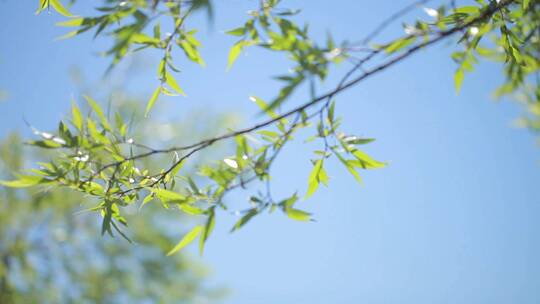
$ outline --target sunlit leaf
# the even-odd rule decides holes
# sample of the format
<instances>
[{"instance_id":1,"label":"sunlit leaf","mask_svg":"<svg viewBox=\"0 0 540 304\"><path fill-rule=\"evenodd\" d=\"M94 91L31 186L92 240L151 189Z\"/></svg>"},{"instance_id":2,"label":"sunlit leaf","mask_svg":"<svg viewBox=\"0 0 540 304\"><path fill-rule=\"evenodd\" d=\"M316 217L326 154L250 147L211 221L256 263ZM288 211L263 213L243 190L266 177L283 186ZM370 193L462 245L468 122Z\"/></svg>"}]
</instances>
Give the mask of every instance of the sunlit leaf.
<instances>
[{"instance_id":1,"label":"sunlit leaf","mask_svg":"<svg viewBox=\"0 0 540 304\"><path fill-rule=\"evenodd\" d=\"M154 192L160 200L168 202L175 201L183 201L187 198L185 196L179 193L172 191L164 189L159 188L151 189L153 193Z\"/></svg>"},{"instance_id":2,"label":"sunlit leaf","mask_svg":"<svg viewBox=\"0 0 540 304\"><path fill-rule=\"evenodd\" d=\"M362 168L365 169L372 169L381 168L386 166L386 163L378 161L374 159L364 152L359 150L354 150L353 154L356 158L359 164L357 166Z\"/></svg>"},{"instance_id":3,"label":"sunlit leaf","mask_svg":"<svg viewBox=\"0 0 540 304\"><path fill-rule=\"evenodd\" d=\"M232 30L226 32L226 34L227 34L235 36L243 36L245 33L245 28L243 27L239 27Z\"/></svg>"},{"instance_id":4,"label":"sunlit leaf","mask_svg":"<svg viewBox=\"0 0 540 304\"><path fill-rule=\"evenodd\" d=\"M0 179L0 185L13 188L22 188L34 186L42 183L48 181L38 176L18 175L18 179L17 180L7 181L1 181Z\"/></svg>"},{"instance_id":5,"label":"sunlit leaf","mask_svg":"<svg viewBox=\"0 0 540 304\"><path fill-rule=\"evenodd\" d=\"M397 40L393 42L385 48L386 53L393 53L398 51L408 46L413 43L416 39L415 35L414 37L408 37L400 39Z\"/></svg>"},{"instance_id":6,"label":"sunlit leaf","mask_svg":"<svg viewBox=\"0 0 540 304\"><path fill-rule=\"evenodd\" d=\"M60 1L61 0L49 0L49 5L53 7L57 12L66 17L70 17L74 16L69 12Z\"/></svg>"},{"instance_id":7,"label":"sunlit leaf","mask_svg":"<svg viewBox=\"0 0 540 304\"><path fill-rule=\"evenodd\" d=\"M190 215L200 215L205 213L205 210L197 207L188 203L182 203L177 206L182 210L182 211Z\"/></svg>"},{"instance_id":8,"label":"sunlit leaf","mask_svg":"<svg viewBox=\"0 0 540 304\"><path fill-rule=\"evenodd\" d=\"M185 92L181 89L173 75L168 72L166 72L166 83L174 90L179 94L186 96Z\"/></svg>"},{"instance_id":9,"label":"sunlit leaf","mask_svg":"<svg viewBox=\"0 0 540 304\"><path fill-rule=\"evenodd\" d=\"M182 238L178 244L167 253L167 256L174 254L179 251L183 248L191 243L201 232L203 228L202 226L196 226Z\"/></svg>"},{"instance_id":10,"label":"sunlit leaf","mask_svg":"<svg viewBox=\"0 0 540 304\"><path fill-rule=\"evenodd\" d=\"M311 218L311 213L306 212L298 209L290 208L286 208L285 211L288 217L294 220L301 221L309 221Z\"/></svg>"},{"instance_id":11,"label":"sunlit leaf","mask_svg":"<svg viewBox=\"0 0 540 304\"><path fill-rule=\"evenodd\" d=\"M102 109L98 103L93 99L89 96L85 95L82 97L84 97L92 109L98 116L102 125L105 129L110 131L112 129L107 119L104 114Z\"/></svg>"},{"instance_id":12,"label":"sunlit leaf","mask_svg":"<svg viewBox=\"0 0 540 304\"><path fill-rule=\"evenodd\" d=\"M306 199L313 195L316 190L318 189L320 181L319 176L321 169L323 165L323 161L324 160L320 159L316 161L314 166L310 174L308 181L308 190L305 197Z\"/></svg>"},{"instance_id":13,"label":"sunlit leaf","mask_svg":"<svg viewBox=\"0 0 540 304\"><path fill-rule=\"evenodd\" d=\"M145 112L145 117L147 117L150 111L154 105L160 94L162 89L163 88L159 87L157 88L156 88L147 104Z\"/></svg>"},{"instance_id":14,"label":"sunlit leaf","mask_svg":"<svg viewBox=\"0 0 540 304\"><path fill-rule=\"evenodd\" d=\"M464 79L464 73L463 69L459 69L455 72L454 77L454 82L456 93L459 93Z\"/></svg>"},{"instance_id":15,"label":"sunlit leaf","mask_svg":"<svg viewBox=\"0 0 540 304\"><path fill-rule=\"evenodd\" d=\"M83 118L79 108L78 107L75 103L74 103L72 107L73 124L78 130L82 130L83 124Z\"/></svg>"},{"instance_id":16,"label":"sunlit leaf","mask_svg":"<svg viewBox=\"0 0 540 304\"><path fill-rule=\"evenodd\" d=\"M227 70L230 70L234 63L237 59L241 52L245 44L246 43L242 40L240 41L239 41L230 49L228 59L228 63Z\"/></svg>"}]
</instances>

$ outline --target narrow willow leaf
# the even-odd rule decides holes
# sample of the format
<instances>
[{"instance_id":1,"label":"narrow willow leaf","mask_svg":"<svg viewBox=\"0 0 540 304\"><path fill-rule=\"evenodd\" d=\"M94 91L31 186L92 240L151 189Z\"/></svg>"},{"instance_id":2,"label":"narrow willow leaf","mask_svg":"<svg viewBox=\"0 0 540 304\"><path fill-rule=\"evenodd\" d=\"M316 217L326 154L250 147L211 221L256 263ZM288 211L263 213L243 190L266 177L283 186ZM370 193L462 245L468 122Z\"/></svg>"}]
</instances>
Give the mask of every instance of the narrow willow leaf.
<instances>
[{"instance_id":1,"label":"narrow willow leaf","mask_svg":"<svg viewBox=\"0 0 540 304\"><path fill-rule=\"evenodd\" d=\"M196 184L192 178L188 176L189 177L187 177L190 188L193 192L193 193L198 194L200 193L200 191Z\"/></svg>"},{"instance_id":2,"label":"narrow willow leaf","mask_svg":"<svg viewBox=\"0 0 540 304\"><path fill-rule=\"evenodd\" d=\"M39 6L36 12L35 11L36 16L38 14L46 8L47 8L49 4L49 0L39 0L40 2Z\"/></svg>"},{"instance_id":3,"label":"narrow willow leaf","mask_svg":"<svg viewBox=\"0 0 540 304\"><path fill-rule=\"evenodd\" d=\"M237 59L241 52L245 44L245 40L241 40L231 47L228 58L228 63L227 70L230 70L234 63Z\"/></svg>"},{"instance_id":4,"label":"narrow willow leaf","mask_svg":"<svg viewBox=\"0 0 540 304\"><path fill-rule=\"evenodd\" d=\"M136 33L132 35L131 34L130 42L134 43L143 44L150 44L157 45L160 41L160 40L149 36L142 33Z\"/></svg>"},{"instance_id":5,"label":"narrow willow leaf","mask_svg":"<svg viewBox=\"0 0 540 304\"><path fill-rule=\"evenodd\" d=\"M167 85L168 85L179 94L186 96L185 92L181 89L176 80L167 70L166 75L166 81Z\"/></svg>"},{"instance_id":6,"label":"narrow willow leaf","mask_svg":"<svg viewBox=\"0 0 540 304\"><path fill-rule=\"evenodd\" d=\"M89 117L86 122L88 132L94 141L98 142L96 143L109 144L110 140L99 131L97 127L95 122L91 119Z\"/></svg>"},{"instance_id":7,"label":"narrow willow leaf","mask_svg":"<svg viewBox=\"0 0 540 304\"><path fill-rule=\"evenodd\" d=\"M153 93L147 105L145 112L145 117L147 117L150 111L154 105L159 96L161 92L161 87L158 87Z\"/></svg>"},{"instance_id":8,"label":"narrow willow leaf","mask_svg":"<svg viewBox=\"0 0 540 304\"><path fill-rule=\"evenodd\" d=\"M95 182L84 182L79 188L88 193L94 195L103 195L104 191L103 186Z\"/></svg>"},{"instance_id":9,"label":"narrow willow leaf","mask_svg":"<svg viewBox=\"0 0 540 304\"><path fill-rule=\"evenodd\" d=\"M85 18L72 18L74 19L65 20L67 21L58 22L55 24L56 26L67 27L78 27L83 25L85 21Z\"/></svg>"},{"instance_id":10,"label":"narrow willow leaf","mask_svg":"<svg viewBox=\"0 0 540 304\"><path fill-rule=\"evenodd\" d=\"M175 158L175 163L174 167L169 174L172 177L176 176L179 171L184 165L185 162L183 161L179 161L181 162L176 161L176 159Z\"/></svg>"},{"instance_id":11,"label":"narrow willow leaf","mask_svg":"<svg viewBox=\"0 0 540 304\"><path fill-rule=\"evenodd\" d=\"M295 192L292 196L280 202L279 205L281 205L284 209L284 210L289 208L293 207L293 206L298 200L297 192L296 194Z\"/></svg>"},{"instance_id":12,"label":"narrow willow leaf","mask_svg":"<svg viewBox=\"0 0 540 304\"><path fill-rule=\"evenodd\" d=\"M463 69L458 69L455 74L454 77L454 81L456 93L459 94L463 80L464 80L464 73Z\"/></svg>"},{"instance_id":13,"label":"narrow willow leaf","mask_svg":"<svg viewBox=\"0 0 540 304\"><path fill-rule=\"evenodd\" d=\"M29 145L31 145L36 146L41 148L52 149L60 148L63 145L61 144L51 140L38 140L36 141L30 141L26 143Z\"/></svg>"},{"instance_id":14,"label":"narrow willow leaf","mask_svg":"<svg viewBox=\"0 0 540 304\"><path fill-rule=\"evenodd\" d=\"M184 51L187 57L192 61L199 64L200 66L204 67L205 63L200 54L196 48L196 46L186 40L187 41L181 41L179 44L180 46ZM196 40L191 36L189 36L193 42L198 43L200 43Z\"/></svg>"},{"instance_id":15,"label":"narrow willow leaf","mask_svg":"<svg viewBox=\"0 0 540 304\"><path fill-rule=\"evenodd\" d=\"M229 35L236 36L243 36L245 33L245 28L243 27L239 27L234 29L226 32L225 33Z\"/></svg>"},{"instance_id":16,"label":"narrow willow leaf","mask_svg":"<svg viewBox=\"0 0 540 304\"><path fill-rule=\"evenodd\" d=\"M457 13L474 14L475 14L479 13L480 9L479 7L475 6L463 6L458 8L454 11Z\"/></svg>"},{"instance_id":17,"label":"narrow willow leaf","mask_svg":"<svg viewBox=\"0 0 540 304\"><path fill-rule=\"evenodd\" d=\"M199 240L199 253L202 257L204 250L204 246L206 241L212 232L214 228L215 224L215 213L214 208L209 209L209 214L201 236Z\"/></svg>"},{"instance_id":18,"label":"narrow willow leaf","mask_svg":"<svg viewBox=\"0 0 540 304\"><path fill-rule=\"evenodd\" d=\"M54 39L58 41L60 40L63 40L71 38L77 35L82 31L78 30L73 30L75 31L71 31L63 35L56 38Z\"/></svg>"},{"instance_id":19,"label":"narrow willow leaf","mask_svg":"<svg viewBox=\"0 0 540 304\"><path fill-rule=\"evenodd\" d=\"M130 243L134 243L133 242L118 226L113 222L115 221L111 221L112 227L126 240Z\"/></svg>"},{"instance_id":20,"label":"narrow willow leaf","mask_svg":"<svg viewBox=\"0 0 540 304\"><path fill-rule=\"evenodd\" d=\"M325 169L322 167L321 167L318 178L320 182L321 182L326 186L328 186L329 178L327 174Z\"/></svg>"},{"instance_id":21,"label":"narrow willow leaf","mask_svg":"<svg viewBox=\"0 0 540 304\"><path fill-rule=\"evenodd\" d=\"M13 188L22 188L34 186L42 183L47 181L48 180L42 178L42 177L37 176L33 176L19 175L17 180L7 181L1 181L0 179L0 185Z\"/></svg>"},{"instance_id":22,"label":"narrow willow leaf","mask_svg":"<svg viewBox=\"0 0 540 304\"><path fill-rule=\"evenodd\" d=\"M416 40L415 36L411 37L408 37L400 39L397 40L393 42L385 48L385 52L389 54L392 53L396 52L406 47L411 44Z\"/></svg>"},{"instance_id":23,"label":"narrow willow leaf","mask_svg":"<svg viewBox=\"0 0 540 304\"><path fill-rule=\"evenodd\" d=\"M361 177L353 165L341 155L338 152L334 151L335 152L334 155L336 155L339 160L353 176L358 183L362 184L362 180Z\"/></svg>"},{"instance_id":24,"label":"narrow willow leaf","mask_svg":"<svg viewBox=\"0 0 540 304\"><path fill-rule=\"evenodd\" d=\"M201 232L203 228L202 226L196 226L182 238L178 244L167 253L167 256L174 254L183 248L191 243Z\"/></svg>"},{"instance_id":25,"label":"narrow willow leaf","mask_svg":"<svg viewBox=\"0 0 540 304\"><path fill-rule=\"evenodd\" d=\"M102 214L103 218L102 225L101 234L104 235L107 231L112 238L113 236L111 228L112 214L111 206L107 206L106 209L102 210Z\"/></svg>"},{"instance_id":26,"label":"narrow willow leaf","mask_svg":"<svg viewBox=\"0 0 540 304\"><path fill-rule=\"evenodd\" d=\"M294 220L301 221L309 221L311 218L311 213L306 212L298 209L290 208L286 208L285 211L288 217Z\"/></svg>"},{"instance_id":27,"label":"narrow willow leaf","mask_svg":"<svg viewBox=\"0 0 540 304\"><path fill-rule=\"evenodd\" d=\"M85 95L83 96L92 109L96 114L99 118L102 125L106 130L110 131L112 130L110 125L107 119L104 114L102 109L98 103L93 99L89 96Z\"/></svg>"},{"instance_id":28,"label":"narrow willow leaf","mask_svg":"<svg viewBox=\"0 0 540 304\"><path fill-rule=\"evenodd\" d=\"M317 160L310 174L308 181L308 190L306 194L305 199L306 199L313 195L314 193L318 188L320 180L319 177L320 172L323 165L323 161L324 160L321 159Z\"/></svg>"},{"instance_id":29,"label":"narrow willow leaf","mask_svg":"<svg viewBox=\"0 0 540 304\"><path fill-rule=\"evenodd\" d=\"M72 108L73 123L76 128L80 131L82 130L83 124L83 118L79 108L78 107L74 102Z\"/></svg>"},{"instance_id":30,"label":"narrow willow leaf","mask_svg":"<svg viewBox=\"0 0 540 304\"><path fill-rule=\"evenodd\" d=\"M161 29L159 21L155 26L154 25L153 32L154 38L159 39L160 39L161 35Z\"/></svg>"},{"instance_id":31,"label":"narrow willow leaf","mask_svg":"<svg viewBox=\"0 0 540 304\"><path fill-rule=\"evenodd\" d=\"M270 109L268 104L265 101L260 98L256 96L250 96L250 98L249 99L257 105L262 111L266 113L269 117L274 119L278 117L278 116L274 111ZM287 123L285 119L284 118L284 122Z\"/></svg>"},{"instance_id":32,"label":"narrow willow leaf","mask_svg":"<svg viewBox=\"0 0 540 304\"><path fill-rule=\"evenodd\" d=\"M60 1L61 0L49 0L49 5L53 7L57 12L66 17L72 17L73 15L72 13L68 11Z\"/></svg>"},{"instance_id":33,"label":"narrow willow leaf","mask_svg":"<svg viewBox=\"0 0 540 304\"><path fill-rule=\"evenodd\" d=\"M359 150L355 150L353 153L354 157L355 156L359 163L358 167L360 167L364 169L372 169L381 168L386 166L386 163L378 161L374 159L364 152Z\"/></svg>"},{"instance_id":34,"label":"narrow willow leaf","mask_svg":"<svg viewBox=\"0 0 540 304\"><path fill-rule=\"evenodd\" d=\"M331 124L335 123L334 122L335 112L335 101L332 101L329 108L327 113L327 117Z\"/></svg>"},{"instance_id":35,"label":"narrow willow leaf","mask_svg":"<svg viewBox=\"0 0 540 304\"><path fill-rule=\"evenodd\" d=\"M182 210L182 211L190 215L200 215L205 213L205 210L189 204L187 203L182 203L177 206Z\"/></svg>"},{"instance_id":36,"label":"narrow willow leaf","mask_svg":"<svg viewBox=\"0 0 540 304\"><path fill-rule=\"evenodd\" d=\"M164 189L156 188L157 189L152 189L152 193L153 192L157 195L160 200L167 202L181 201L185 201L186 197L179 193Z\"/></svg>"},{"instance_id":37,"label":"narrow willow leaf","mask_svg":"<svg viewBox=\"0 0 540 304\"><path fill-rule=\"evenodd\" d=\"M143 200L139 208L139 210L143 208L142 207L148 203L154 198L154 195L155 194L151 193L147 195Z\"/></svg>"},{"instance_id":38,"label":"narrow willow leaf","mask_svg":"<svg viewBox=\"0 0 540 304\"><path fill-rule=\"evenodd\" d=\"M233 232L239 229L243 226L251 219L256 215L258 214L258 210L256 209L251 209L248 213L241 217L240 220L237 221L231 230L231 232Z\"/></svg>"}]
</instances>

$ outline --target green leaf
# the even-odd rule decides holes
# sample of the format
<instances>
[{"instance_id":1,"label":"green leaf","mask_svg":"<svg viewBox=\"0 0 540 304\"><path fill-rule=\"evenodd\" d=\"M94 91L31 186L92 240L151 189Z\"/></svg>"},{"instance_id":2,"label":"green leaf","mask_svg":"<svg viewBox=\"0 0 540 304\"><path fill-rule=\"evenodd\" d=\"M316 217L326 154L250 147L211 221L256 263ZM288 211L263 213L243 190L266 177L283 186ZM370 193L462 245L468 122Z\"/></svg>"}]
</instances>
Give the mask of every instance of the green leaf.
<instances>
[{"instance_id":1,"label":"green leaf","mask_svg":"<svg viewBox=\"0 0 540 304\"><path fill-rule=\"evenodd\" d=\"M179 94L186 96L185 92L181 89L176 80L167 70L166 72L166 81L167 85L168 85Z\"/></svg>"},{"instance_id":2,"label":"green leaf","mask_svg":"<svg viewBox=\"0 0 540 304\"><path fill-rule=\"evenodd\" d=\"M393 42L385 48L385 52L389 54L392 53L396 52L406 47L411 44L416 40L415 36L411 37L408 37L399 39Z\"/></svg>"},{"instance_id":3,"label":"green leaf","mask_svg":"<svg viewBox=\"0 0 540 304\"><path fill-rule=\"evenodd\" d=\"M47 0L39 0L40 2L38 9L36 12L36 14L38 14L43 10L48 7L49 3L49 1Z\"/></svg>"},{"instance_id":4,"label":"green leaf","mask_svg":"<svg viewBox=\"0 0 540 304\"><path fill-rule=\"evenodd\" d=\"M340 161L353 176L358 183L362 184L362 180L360 175L359 174L356 170L354 166L355 165L352 165L350 160L346 160L344 157L337 152L335 150L334 153Z\"/></svg>"},{"instance_id":5,"label":"green leaf","mask_svg":"<svg viewBox=\"0 0 540 304\"><path fill-rule=\"evenodd\" d=\"M179 44L180 46L184 51L187 57L192 61L199 64L199 65L204 67L205 66L205 62L204 61L201 57L196 47L187 41L181 41Z\"/></svg>"},{"instance_id":6,"label":"green leaf","mask_svg":"<svg viewBox=\"0 0 540 304\"><path fill-rule=\"evenodd\" d=\"M301 221L309 221L311 218L311 213L306 212L298 209L290 208L286 208L285 211L288 217L294 220Z\"/></svg>"},{"instance_id":7,"label":"green leaf","mask_svg":"<svg viewBox=\"0 0 540 304\"><path fill-rule=\"evenodd\" d=\"M87 119L87 126L88 132L92 138L92 139L98 143L109 144L110 140L100 132L98 130L95 122L91 119Z\"/></svg>"},{"instance_id":8,"label":"green leaf","mask_svg":"<svg viewBox=\"0 0 540 304\"><path fill-rule=\"evenodd\" d=\"M200 215L205 213L205 210L189 204L187 203L182 203L177 206L182 210L182 211L190 215Z\"/></svg>"},{"instance_id":9,"label":"green leaf","mask_svg":"<svg viewBox=\"0 0 540 304\"><path fill-rule=\"evenodd\" d=\"M242 50L245 45L245 41L243 40L241 40L231 47L228 58L228 65L227 70L231 70L230 69L234 63L236 61Z\"/></svg>"},{"instance_id":10,"label":"green leaf","mask_svg":"<svg viewBox=\"0 0 540 304\"><path fill-rule=\"evenodd\" d=\"M186 200L186 197L179 193L164 189L156 188L151 190L156 194L159 199L165 202L182 202Z\"/></svg>"},{"instance_id":11,"label":"green leaf","mask_svg":"<svg viewBox=\"0 0 540 304\"><path fill-rule=\"evenodd\" d=\"M457 13L474 14L476 14L480 12L480 8L476 6L463 6L458 8L454 11Z\"/></svg>"},{"instance_id":12,"label":"green leaf","mask_svg":"<svg viewBox=\"0 0 540 304\"><path fill-rule=\"evenodd\" d=\"M41 148L50 149L54 149L62 147L62 144L55 142L51 140L39 140L35 141L30 141L26 143L29 145L36 146Z\"/></svg>"},{"instance_id":13,"label":"green leaf","mask_svg":"<svg viewBox=\"0 0 540 304\"><path fill-rule=\"evenodd\" d=\"M153 93L147 105L145 112L145 117L147 117L150 111L154 105L161 92L162 88L160 87L158 87Z\"/></svg>"},{"instance_id":14,"label":"green leaf","mask_svg":"<svg viewBox=\"0 0 540 304\"><path fill-rule=\"evenodd\" d=\"M367 154L366 153L359 150L354 150L353 154L356 158L358 162L353 161L349 163L355 164L358 167L365 169L372 169L381 168L386 166L386 163L378 161L372 158Z\"/></svg>"},{"instance_id":15,"label":"green leaf","mask_svg":"<svg viewBox=\"0 0 540 304\"><path fill-rule=\"evenodd\" d=\"M460 69L457 70L454 76L454 81L456 93L459 94L463 80L464 80L464 70L460 68Z\"/></svg>"},{"instance_id":16,"label":"green leaf","mask_svg":"<svg viewBox=\"0 0 540 304\"><path fill-rule=\"evenodd\" d=\"M49 5L53 7L57 12L66 17L71 17L74 15L68 11L59 0L49 0Z\"/></svg>"},{"instance_id":17,"label":"green leaf","mask_svg":"<svg viewBox=\"0 0 540 304\"><path fill-rule=\"evenodd\" d=\"M85 182L78 188L82 189L85 192L94 195L102 195L104 192L103 186L95 182Z\"/></svg>"},{"instance_id":18,"label":"green leaf","mask_svg":"<svg viewBox=\"0 0 540 304\"><path fill-rule=\"evenodd\" d=\"M319 174L320 176L321 169L323 165L323 159L318 159L320 160L317 160L310 174L308 181L308 190L306 195L305 198L306 199L313 195L314 193L318 188L320 181Z\"/></svg>"},{"instance_id":19,"label":"green leaf","mask_svg":"<svg viewBox=\"0 0 540 304\"><path fill-rule=\"evenodd\" d=\"M83 96L87 102L99 118L102 125L106 130L111 131L111 127L107 119L104 114L102 109L98 103L93 99L89 96L85 95Z\"/></svg>"},{"instance_id":20,"label":"green leaf","mask_svg":"<svg viewBox=\"0 0 540 304\"><path fill-rule=\"evenodd\" d=\"M82 130L83 124L83 118L79 108L78 107L74 102L72 108L73 123L76 128L80 131Z\"/></svg>"},{"instance_id":21,"label":"green leaf","mask_svg":"<svg viewBox=\"0 0 540 304\"><path fill-rule=\"evenodd\" d=\"M155 194L151 193L147 195L143 200L140 207L138 208L140 209L145 205L151 201L154 197L154 195Z\"/></svg>"},{"instance_id":22,"label":"green leaf","mask_svg":"<svg viewBox=\"0 0 540 304\"><path fill-rule=\"evenodd\" d=\"M257 104L258 107L263 111L271 118L276 118L279 116L273 110L269 109L269 105L263 100L260 98L255 96L251 96L250 99L252 101Z\"/></svg>"},{"instance_id":23,"label":"green leaf","mask_svg":"<svg viewBox=\"0 0 540 304\"><path fill-rule=\"evenodd\" d=\"M135 33L130 36L130 42L135 43L142 44L146 44L157 45L160 41L159 39L151 37L142 33Z\"/></svg>"},{"instance_id":24,"label":"green leaf","mask_svg":"<svg viewBox=\"0 0 540 304\"><path fill-rule=\"evenodd\" d=\"M65 20L67 21L58 22L55 24L56 26L67 27L78 27L83 25L86 19L84 18L72 18L74 19Z\"/></svg>"},{"instance_id":25,"label":"green leaf","mask_svg":"<svg viewBox=\"0 0 540 304\"><path fill-rule=\"evenodd\" d=\"M103 217L101 233L103 235L106 233L104 232L108 232L110 236L113 236L111 228L112 216L112 206L109 204L104 210L103 208L101 213Z\"/></svg>"},{"instance_id":26,"label":"green leaf","mask_svg":"<svg viewBox=\"0 0 540 304\"><path fill-rule=\"evenodd\" d=\"M243 36L245 33L245 28L243 27L239 27L232 30L226 32L226 34L236 36Z\"/></svg>"},{"instance_id":27,"label":"green leaf","mask_svg":"<svg viewBox=\"0 0 540 304\"><path fill-rule=\"evenodd\" d=\"M199 241L199 252L202 257L204 250L204 245L209 236L212 232L214 228L215 224L215 213L214 208L212 208L208 211L210 212L200 238Z\"/></svg>"},{"instance_id":28,"label":"green leaf","mask_svg":"<svg viewBox=\"0 0 540 304\"><path fill-rule=\"evenodd\" d=\"M191 243L201 232L203 228L202 226L196 226L182 238L178 244L167 253L167 256L174 254L183 248Z\"/></svg>"},{"instance_id":29,"label":"green leaf","mask_svg":"<svg viewBox=\"0 0 540 304\"><path fill-rule=\"evenodd\" d=\"M154 38L159 39L160 39L161 35L161 29L159 21L155 26L154 25L153 32Z\"/></svg>"},{"instance_id":30,"label":"green leaf","mask_svg":"<svg viewBox=\"0 0 540 304\"><path fill-rule=\"evenodd\" d=\"M258 211L255 207L254 209L250 209L248 213L247 213L238 220L235 224L231 230L231 232L233 232L239 229L243 226L251 219L256 215L258 214Z\"/></svg>"},{"instance_id":31,"label":"green leaf","mask_svg":"<svg viewBox=\"0 0 540 304\"><path fill-rule=\"evenodd\" d=\"M13 188L21 188L34 186L42 183L48 180L41 178L43 177L36 176L22 175L18 175L18 180L6 181L0 181L0 185Z\"/></svg>"}]
</instances>

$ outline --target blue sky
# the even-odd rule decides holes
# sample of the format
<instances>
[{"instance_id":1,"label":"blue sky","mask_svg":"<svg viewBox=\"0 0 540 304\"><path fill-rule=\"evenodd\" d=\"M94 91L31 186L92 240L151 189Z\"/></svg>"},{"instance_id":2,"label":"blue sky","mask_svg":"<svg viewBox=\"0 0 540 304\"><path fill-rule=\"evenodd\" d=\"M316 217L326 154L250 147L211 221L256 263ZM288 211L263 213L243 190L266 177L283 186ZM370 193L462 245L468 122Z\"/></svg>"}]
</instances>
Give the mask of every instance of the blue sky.
<instances>
[{"instance_id":1,"label":"blue sky","mask_svg":"<svg viewBox=\"0 0 540 304\"><path fill-rule=\"evenodd\" d=\"M327 169L331 178L330 187L321 189L312 199L300 203L301 207L315 213L316 223L295 223L279 214L259 217L236 234L227 233L235 218L223 214L201 260L213 267L213 281L227 285L232 291L227 303L540 303L540 242L538 217L540 213L539 156L536 140L528 131L513 127L513 121L521 115L522 107L509 101L493 102L490 94L502 80L499 66L482 63L473 74L467 75L460 95L455 94L452 77L455 66L448 56L453 47L443 42L340 95L336 111L344 118L344 130L359 135L378 138L365 149L378 159L390 161L386 169L363 173L364 185L360 187L339 164L332 161ZM0 103L0 137L17 128L28 135L23 117L41 129L52 128L68 111L72 96L77 97L83 90L69 75L76 67L93 87L107 87L113 82L146 99L157 84L153 67L157 57L131 59L142 69L153 69L146 73L128 71L98 86L109 61L96 55L108 45L106 41L88 36L65 41L53 41L66 31L52 25L61 18L53 14L33 15L37 1L0 1L0 89L8 90L10 98ZM186 63L178 79L188 93L188 98L163 100L156 111L156 120L178 119L192 108L208 108L215 112L234 111L242 113L246 124L259 117L247 97L253 94L270 99L279 87L269 77L287 71L287 62L280 57L256 50L242 56L230 73L225 72L227 49L235 41L222 32L242 24L247 10L254 7L257 1L229 0L218 4L215 23L209 27L199 20L194 25L202 27L203 53L208 66L204 69ZM309 21L316 37L323 39L328 30L338 39L360 39L384 17L408 2L406 1L286 1L288 7L304 9L298 20ZM275 169L275 196L284 196L296 190L305 191L310 165L308 157L312 147L297 143L285 150ZM230 200L243 201L250 193L237 193ZM89 12L89 4L80 4L73 11ZM387 35L397 34L400 29L399 22ZM90 91L96 97L107 97L102 91Z\"/></svg>"}]
</instances>

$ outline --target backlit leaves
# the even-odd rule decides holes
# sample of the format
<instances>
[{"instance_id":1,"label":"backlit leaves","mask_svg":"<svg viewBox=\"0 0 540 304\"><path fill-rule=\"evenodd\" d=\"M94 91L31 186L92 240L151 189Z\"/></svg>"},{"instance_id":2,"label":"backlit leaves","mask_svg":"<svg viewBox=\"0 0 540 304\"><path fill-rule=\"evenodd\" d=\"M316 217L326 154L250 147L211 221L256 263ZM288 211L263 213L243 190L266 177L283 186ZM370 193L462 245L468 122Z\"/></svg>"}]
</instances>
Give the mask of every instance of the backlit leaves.
<instances>
[{"instance_id":1,"label":"backlit leaves","mask_svg":"<svg viewBox=\"0 0 540 304\"><path fill-rule=\"evenodd\" d=\"M41 164L40 168L1 184L10 187L26 187L48 184L74 189L94 198L98 205L91 210L102 214L102 233L127 237L119 228L128 223L123 216L124 208L138 202L140 207L154 200L166 209L205 222L189 231L168 254L177 252L199 237L199 250L202 254L205 243L215 226L217 209L240 216L231 231L239 230L259 214L281 210L285 216L297 221L311 221L312 215L296 206L297 194L275 202L271 188L273 164L286 145L299 137L304 141L317 144L307 180L306 199L315 194L321 184L328 186L333 162L343 166L360 183L362 170L382 169L386 164L370 156L364 146L372 142L373 138L350 135L341 131L341 119L336 112L334 99L344 86L352 86L350 77L367 77L374 71L382 70L433 41L454 34L463 48L451 55L457 66L454 82L457 92L462 85L465 73L472 71L480 57L504 62L507 81L498 91L499 95L521 90L526 92L531 112L539 117L536 105L540 90L528 90L528 79L539 70L537 19L536 1L519 1L482 16L504 1L479 1L474 5L452 7L424 8L429 21L418 20L404 26L405 34L382 45L358 45L347 42L336 42L330 34L322 43L312 36L307 25L299 25L293 20L297 11L278 7L280 0L261 1L261 7L248 13L248 21L225 33L236 38L226 60L228 71L249 46L284 55L289 61L290 70L275 77L279 84L278 91L265 99L254 96L250 98L264 115L264 120L250 128L233 131L218 130L218 136L177 147L153 148L130 137L130 120L119 114L106 115L98 103L88 96L82 110L74 102L69 123L60 123L57 130L51 133L34 130L37 139L28 144L50 150L54 156L50 162ZM73 18L59 23L59 26L74 28L63 37L72 37L92 30L95 37L106 33L112 37L112 46L103 54L110 58L113 66L132 53L150 49L159 52L161 58L157 67L157 83L146 105L145 116L149 115L161 94L170 96L185 95L180 71L186 61L205 66L196 29L190 28L191 12L204 7L210 13L210 1L160 1L126 1L119 4L113 1L97 9L97 16ZM318 92L334 66L341 63L352 63L355 67L335 90L325 94ZM229 211L228 192L249 188L252 183L257 185L247 199L248 207ZM51 8L65 16L72 16L59 0L40 0L38 12ZM199 158L200 151L223 142L221 153L213 158ZM166 165L152 169L147 165L158 157L166 158ZM300 130L308 128L312 131L306 140ZM486 43L486 35L494 36Z\"/></svg>"}]
</instances>

